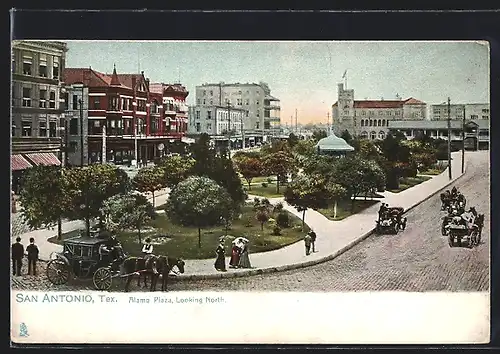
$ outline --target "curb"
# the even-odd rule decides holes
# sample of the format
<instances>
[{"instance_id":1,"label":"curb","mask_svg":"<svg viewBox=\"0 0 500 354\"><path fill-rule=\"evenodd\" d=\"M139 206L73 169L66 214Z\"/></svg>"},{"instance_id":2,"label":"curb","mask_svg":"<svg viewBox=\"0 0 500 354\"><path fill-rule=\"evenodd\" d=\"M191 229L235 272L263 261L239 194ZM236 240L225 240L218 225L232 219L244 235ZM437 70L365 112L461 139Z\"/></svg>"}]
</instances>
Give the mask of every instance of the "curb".
<instances>
[{"instance_id":1,"label":"curb","mask_svg":"<svg viewBox=\"0 0 500 354\"><path fill-rule=\"evenodd\" d=\"M352 248L369 237L374 234L375 228L374 228L347 244L337 251L329 255L316 260L308 261L286 265L271 267L248 270L240 271L232 273L208 274L204 275L182 275L169 277L169 280L179 281L200 280L209 280L227 278L233 278L251 276L265 274L297 269L304 268L326 262L334 259ZM467 170L467 165L466 165L463 174L448 182L440 189L430 194L406 210L405 210L404 214L406 214L413 209L442 191L450 185L456 182L466 174Z\"/></svg>"}]
</instances>

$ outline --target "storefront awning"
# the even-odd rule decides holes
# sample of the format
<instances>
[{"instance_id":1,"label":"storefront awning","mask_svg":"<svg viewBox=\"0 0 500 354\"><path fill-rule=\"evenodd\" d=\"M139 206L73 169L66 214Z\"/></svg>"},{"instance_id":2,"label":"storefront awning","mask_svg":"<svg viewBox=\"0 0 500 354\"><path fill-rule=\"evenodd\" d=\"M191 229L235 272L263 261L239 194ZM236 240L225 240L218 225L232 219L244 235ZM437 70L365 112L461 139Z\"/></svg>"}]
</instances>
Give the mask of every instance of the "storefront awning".
<instances>
[{"instance_id":1,"label":"storefront awning","mask_svg":"<svg viewBox=\"0 0 500 354\"><path fill-rule=\"evenodd\" d=\"M26 169L33 166L32 165L29 161L27 161L22 155L16 154L15 155L11 155L11 170L13 171L17 171Z\"/></svg>"},{"instance_id":2,"label":"storefront awning","mask_svg":"<svg viewBox=\"0 0 500 354\"><path fill-rule=\"evenodd\" d=\"M182 137L181 140L181 142L188 144L192 144L195 143L195 139L184 137Z\"/></svg>"},{"instance_id":3,"label":"storefront awning","mask_svg":"<svg viewBox=\"0 0 500 354\"><path fill-rule=\"evenodd\" d=\"M52 153L33 153L31 154L26 154L26 157L32 162L36 165L60 165L61 163L57 157Z\"/></svg>"}]
</instances>

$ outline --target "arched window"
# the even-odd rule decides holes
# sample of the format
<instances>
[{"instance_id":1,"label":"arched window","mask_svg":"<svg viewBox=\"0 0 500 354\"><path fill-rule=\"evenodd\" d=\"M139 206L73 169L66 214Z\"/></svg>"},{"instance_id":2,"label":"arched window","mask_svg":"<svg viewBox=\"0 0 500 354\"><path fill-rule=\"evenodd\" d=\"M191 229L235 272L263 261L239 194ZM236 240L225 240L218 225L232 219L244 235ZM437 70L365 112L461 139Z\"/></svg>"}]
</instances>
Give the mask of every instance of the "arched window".
<instances>
[{"instance_id":1,"label":"arched window","mask_svg":"<svg viewBox=\"0 0 500 354\"><path fill-rule=\"evenodd\" d=\"M370 138L373 140L375 140L377 136L377 133L374 131L373 130L370 134Z\"/></svg>"},{"instance_id":2,"label":"arched window","mask_svg":"<svg viewBox=\"0 0 500 354\"><path fill-rule=\"evenodd\" d=\"M366 131L362 131L360 135L361 137L361 138L365 139L368 138L368 133Z\"/></svg>"},{"instance_id":3,"label":"arched window","mask_svg":"<svg viewBox=\"0 0 500 354\"><path fill-rule=\"evenodd\" d=\"M384 131L380 131L378 134L379 139L381 139L381 140L385 139L385 133Z\"/></svg>"},{"instance_id":4,"label":"arched window","mask_svg":"<svg viewBox=\"0 0 500 354\"><path fill-rule=\"evenodd\" d=\"M373 122L371 119L369 122L369 123L370 128L373 124Z\"/></svg>"},{"instance_id":5,"label":"arched window","mask_svg":"<svg viewBox=\"0 0 500 354\"><path fill-rule=\"evenodd\" d=\"M361 120L361 125L363 128L364 124L364 120Z\"/></svg>"},{"instance_id":6,"label":"arched window","mask_svg":"<svg viewBox=\"0 0 500 354\"><path fill-rule=\"evenodd\" d=\"M377 122L377 126L379 126L380 128L381 124L381 120L379 119Z\"/></svg>"},{"instance_id":7,"label":"arched window","mask_svg":"<svg viewBox=\"0 0 500 354\"><path fill-rule=\"evenodd\" d=\"M384 118L382 121L382 126L385 126L386 125L386 121Z\"/></svg>"}]
</instances>

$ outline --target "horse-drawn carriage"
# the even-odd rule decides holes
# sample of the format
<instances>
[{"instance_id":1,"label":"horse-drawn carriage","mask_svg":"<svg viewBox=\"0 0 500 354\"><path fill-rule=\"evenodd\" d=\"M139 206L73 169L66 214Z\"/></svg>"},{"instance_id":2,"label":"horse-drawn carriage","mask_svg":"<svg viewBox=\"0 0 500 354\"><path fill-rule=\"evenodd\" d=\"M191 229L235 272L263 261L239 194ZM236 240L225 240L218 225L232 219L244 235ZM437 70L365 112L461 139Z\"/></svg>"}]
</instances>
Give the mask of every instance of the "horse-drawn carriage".
<instances>
[{"instance_id":1,"label":"horse-drawn carriage","mask_svg":"<svg viewBox=\"0 0 500 354\"><path fill-rule=\"evenodd\" d=\"M63 241L63 252L52 252L46 271L46 275L50 282L56 285L62 285L67 283L71 275L75 278L88 279L92 278L96 290L109 290L112 285L112 279L117 278L126 279L125 291L128 291L129 284L133 276L139 275L138 283L139 285L141 274L144 278L144 285L147 286L146 277L151 275L151 291L155 290L158 278L162 275L162 290L166 290L166 283L168 275L176 265L180 272L184 273L184 262L180 259L163 256L152 256L151 261L147 262L144 258L134 257L117 256L117 252L102 252L102 250L108 248L109 238L78 236Z\"/></svg>"},{"instance_id":2,"label":"horse-drawn carriage","mask_svg":"<svg viewBox=\"0 0 500 354\"><path fill-rule=\"evenodd\" d=\"M484 214L480 214L476 216L478 217L473 217L472 220L467 221L461 216L454 216L450 223L446 227L446 232L448 236L448 242L450 247L454 247L455 241L460 248L465 241L468 247L471 248L480 244L481 240L481 235L484 224Z\"/></svg>"},{"instance_id":3,"label":"horse-drawn carriage","mask_svg":"<svg viewBox=\"0 0 500 354\"><path fill-rule=\"evenodd\" d=\"M387 207L379 212L379 218L376 222L376 226L375 230L377 234L392 233L396 234L400 230L404 230L406 227L407 218L402 216L404 212L404 208L400 207Z\"/></svg>"},{"instance_id":4,"label":"horse-drawn carriage","mask_svg":"<svg viewBox=\"0 0 500 354\"><path fill-rule=\"evenodd\" d=\"M461 208L465 208L467 202L465 196L461 193L454 187L451 192L447 190L443 193L441 193L440 198L442 203L441 208L442 212L443 211L447 210L448 211L453 207Z\"/></svg>"}]
</instances>

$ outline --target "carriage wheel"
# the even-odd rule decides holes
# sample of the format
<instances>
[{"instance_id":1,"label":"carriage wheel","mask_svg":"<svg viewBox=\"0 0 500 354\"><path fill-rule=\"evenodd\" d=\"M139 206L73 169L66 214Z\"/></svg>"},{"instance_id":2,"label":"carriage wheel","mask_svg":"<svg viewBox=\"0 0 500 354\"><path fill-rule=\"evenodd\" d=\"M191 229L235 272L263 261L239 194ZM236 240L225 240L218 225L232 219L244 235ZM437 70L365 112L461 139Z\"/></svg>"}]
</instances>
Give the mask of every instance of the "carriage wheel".
<instances>
[{"instance_id":1,"label":"carriage wheel","mask_svg":"<svg viewBox=\"0 0 500 354\"><path fill-rule=\"evenodd\" d=\"M98 269L97 270L93 276L93 282L96 289L104 291L104 290L108 290L111 288L112 282L112 278L111 269L108 267L102 267Z\"/></svg>"},{"instance_id":2,"label":"carriage wheel","mask_svg":"<svg viewBox=\"0 0 500 354\"><path fill-rule=\"evenodd\" d=\"M454 238L452 234L450 233L448 236L448 243L450 247L451 247L455 246L453 244L454 239L453 241L453 237Z\"/></svg>"},{"instance_id":3,"label":"carriage wheel","mask_svg":"<svg viewBox=\"0 0 500 354\"><path fill-rule=\"evenodd\" d=\"M446 227L445 221L443 221L441 229L442 236L446 236L446 229L445 225Z\"/></svg>"},{"instance_id":4,"label":"carriage wheel","mask_svg":"<svg viewBox=\"0 0 500 354\"><path fill-rule=\"evenodd\" d=\"M48 264L46 269L46 273L47 277L52 284L58 285L62 285L67 283L69 279L70 273L69 267L63 261L57 260L51 260Z\"/></svg>"},{"instance_id":5,"label":"carriage wheel","mask_svg":"<svg viewBox=\"0 0 500 354\"><path fill-rule=\"evenodd\" d=\"M396 222L393 226L393 230L392 230L394 234L397 234L399 229L399 224L397 223Z\"/></svg>"}]
</instances>

